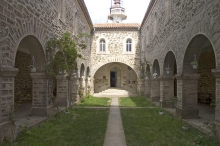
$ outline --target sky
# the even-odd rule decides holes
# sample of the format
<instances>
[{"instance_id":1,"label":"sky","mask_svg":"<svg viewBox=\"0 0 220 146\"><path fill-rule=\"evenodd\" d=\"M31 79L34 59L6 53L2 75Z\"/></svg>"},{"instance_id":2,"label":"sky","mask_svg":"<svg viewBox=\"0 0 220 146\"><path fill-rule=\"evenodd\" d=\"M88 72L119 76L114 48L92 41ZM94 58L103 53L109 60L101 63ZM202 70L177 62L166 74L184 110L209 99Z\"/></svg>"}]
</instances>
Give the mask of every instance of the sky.
<instances>
[{"instance_id":1,"label":"sky","mask_svg":"<svg viewBox=\"0 0 220 146\"><path fill-rule=\"evenodd\" d=\"M122 22L126 23L141 23L144 17L146 11L150 2L150 0L122 0L125 8L125 12L127 15L127 19ZM107 23L107 19L110 12L109 8L111 7L111 0L84 0L84 1L86 5L93 23ZM111 22L110 19L109 22Z\"/></svg>"}]
</instances>

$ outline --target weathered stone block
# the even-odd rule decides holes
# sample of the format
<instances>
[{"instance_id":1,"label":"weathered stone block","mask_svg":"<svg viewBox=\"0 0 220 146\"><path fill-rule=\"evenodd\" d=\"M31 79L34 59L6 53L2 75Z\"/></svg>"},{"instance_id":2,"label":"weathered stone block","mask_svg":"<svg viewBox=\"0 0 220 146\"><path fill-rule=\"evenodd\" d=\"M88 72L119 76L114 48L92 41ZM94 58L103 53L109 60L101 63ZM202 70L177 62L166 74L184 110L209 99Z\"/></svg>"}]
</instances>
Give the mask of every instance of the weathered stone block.
<instances>
[{"instance_id":1,"label":"weathered stone block","mask_svg":"<svg viewBox=\"0 0 220 146\"><path fill-rule=\"evenodd\" d=\"M176 115L178 118L185 119L198 119L199 117L199 110L195 108L181 108L183 109L179 108L176 108Z\"/></svg>"}]
</instances>

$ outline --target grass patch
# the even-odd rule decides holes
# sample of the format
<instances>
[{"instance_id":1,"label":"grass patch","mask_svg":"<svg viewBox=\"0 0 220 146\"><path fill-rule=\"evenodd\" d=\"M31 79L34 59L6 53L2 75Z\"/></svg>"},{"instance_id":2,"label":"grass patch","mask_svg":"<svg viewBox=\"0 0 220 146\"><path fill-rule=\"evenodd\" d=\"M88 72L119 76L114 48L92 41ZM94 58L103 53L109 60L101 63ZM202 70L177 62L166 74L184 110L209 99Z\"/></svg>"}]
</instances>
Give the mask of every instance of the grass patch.
<instances>
[{"instance_id":1,"label":"grass patch","mask_svg":"<svg viewBox=\"0 0 220 146\"><path fill-rule=\"evenodd\" d=\"M62 113L60 119L55 118L48 121L35 128L29 130L27 129L19 135L16 141L16 146L103 146L105 134L107 126L108 115L109 113L109 109L72 109L69 114ZM5 144L2 146L11 146L14 144Z\"/></svg>"},{"instance_id":2,"label":"grass patch","mask_svg":"<svg viewBox=\"0 0 220 146\"><path fill-rule=\"evenodd\" d=\"M110 98L97 98L90 95L90 96L83 99L78 103L77 102L77 106L110 106L111 100Z\"/></svg>"},{"instance_id":3,"label":"grass patch","mask_svg":"<svg viewBox=\"0 0 220 146\"><path fill-rule=\"evenodd\" d=\"M129 107L154 107L155 105L144 97L128 97L124 98L119 98L119 104L120 106Z\"/></svg>"},{"instance_id":4,"label":"grass patch","mask_svg":"<svg viewBox=\"0 0 220 146\"><path fill-rule=\"evenodd\" d=\"M163 114L162 116L158 114L159 109L157 108L155 109L121 109L122 119L125 134L126 138L127 146L183 146L218 146L214 141L213 139L209 137L204 135L198 131L190 127L190 129L186 131L182 130L182 124L181 120L171 117L171 115L167 113Z\"/></svg>"}]
</instances>

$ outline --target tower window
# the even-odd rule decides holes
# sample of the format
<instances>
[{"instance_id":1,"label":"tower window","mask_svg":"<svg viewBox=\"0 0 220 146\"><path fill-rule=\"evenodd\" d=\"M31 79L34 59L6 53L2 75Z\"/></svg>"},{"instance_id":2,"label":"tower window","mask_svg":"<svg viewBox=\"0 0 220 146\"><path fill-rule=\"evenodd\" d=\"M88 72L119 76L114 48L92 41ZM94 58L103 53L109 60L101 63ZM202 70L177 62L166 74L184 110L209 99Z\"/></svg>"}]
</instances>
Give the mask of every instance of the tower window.
<instances>
[{"instance_id":1,"label":"tower window","mask_svg":"<svg viewBox=\"0 0 220 146\"><path fill-rule=\"evenodd\" d=\"M126 50L127 52L131 52L132 50L132 40L131 39L127 39L126 44Z\"/></svg>"},{"instance_id":2,"label":"tower window","mask_svg":"<svg viewBox=\"0 0 220 146\"><path fill-rule=\"evenodd\" d=\"M106 44L104 39L101 39L100 42L100 52L105 52L106 51L105 47L106 48L105 46Z\"/></svg>"}]
</instances>

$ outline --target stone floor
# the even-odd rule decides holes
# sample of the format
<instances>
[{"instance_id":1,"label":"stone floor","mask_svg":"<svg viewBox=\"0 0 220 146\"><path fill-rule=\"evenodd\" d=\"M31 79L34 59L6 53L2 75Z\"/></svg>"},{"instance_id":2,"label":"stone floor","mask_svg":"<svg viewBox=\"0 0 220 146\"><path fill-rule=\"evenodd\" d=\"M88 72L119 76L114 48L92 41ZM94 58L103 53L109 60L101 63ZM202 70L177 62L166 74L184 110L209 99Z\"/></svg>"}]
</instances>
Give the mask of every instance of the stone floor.
<instances>
[{"instance_id":1,"label":"stone floor","mask_svg":"<svg viewBox=\"0 0 220 146\"><path fill-rule=\"evenodd\" d=\"M16 134L16 135L23 129L26 127L28 127L28 128L36 126L40 124L46 120L47 118L47 117L31 116L31 111L32 103L30 102L26 102L16 108L14 114L16 129L15 128Z\"/></svg>"},{"instance_id":2,"label":"stone floor","mask_svg":"<svg viewBox=\"0 0 220 146\"><path fill-rule=\"evenodd\" d=\"M188 123L194 127L198 129L204 133L209 134L207 135L213 136L212 127L213 129L213 123L215 120L215 110L212 106L202 103L198 103L197 106L199 110L199 119L191 119L183 120ZM175 114L176 110L173 108L165 108L165 110L173 114ZM158 101L157 103L154 103L158 106L160 105Z\"/></svg>"},{"instance_id":3,"label":"stone floor","mask_svg":"<svg viewBox=\"0 0 220 146\"><path fill-rule=\"evenodd\" d=\"M126 146L126 144L124 132L122 124L122 121L120 111L118 100L117 96L116 98L115 96L112 100L110 108L109 117L107 127L107 129L104 142L104 146Z\"/></svg>"},{"instance_id":4,"label":"stone floor","mask_svg":"<svg viewBox=\"0 0 220 146\"><path fill-rule=\"evenodd\" d=\"M126 146L126 144L124 132L120 113L120 109L118 103L118 98L114 97L111 104L108 123L105 138L104 146ZM25 127L32 127L38 125L43 122L48 118L46 117L40 117L32 116L30 115L31 109L31 102L27 102L16 108L14 116L15 118L16 129L16 133L18 133ZM204 104L198 103L199 115L200 119L194 119L184 120L203 132L209 134L211 137L213 134L211 130L212 122L214 122L215 118L215 113L214 108L208 105ZM172 108L167 108L164 110L166 110L174 114L176 109ZM101 108L99 107L87 107L90 108ZM159 103L155 103L155 104L159 106ZM108 107L102 107L105 108L110 108Z\"/></svg>"}]
</instances>

